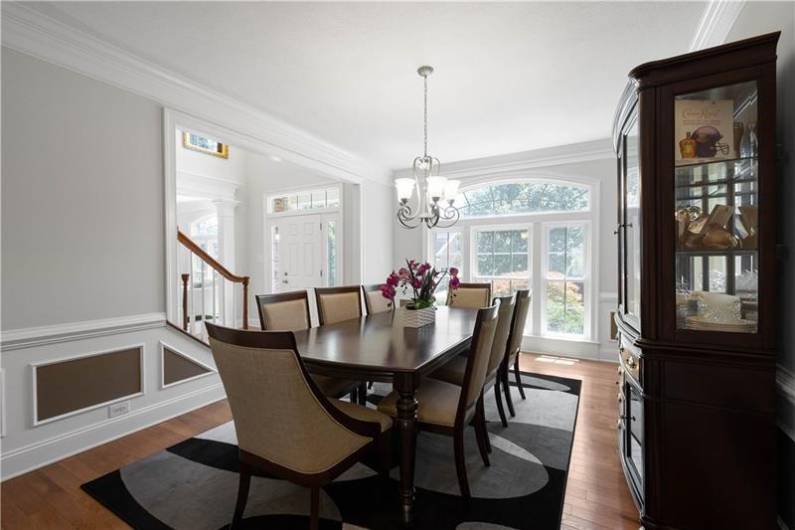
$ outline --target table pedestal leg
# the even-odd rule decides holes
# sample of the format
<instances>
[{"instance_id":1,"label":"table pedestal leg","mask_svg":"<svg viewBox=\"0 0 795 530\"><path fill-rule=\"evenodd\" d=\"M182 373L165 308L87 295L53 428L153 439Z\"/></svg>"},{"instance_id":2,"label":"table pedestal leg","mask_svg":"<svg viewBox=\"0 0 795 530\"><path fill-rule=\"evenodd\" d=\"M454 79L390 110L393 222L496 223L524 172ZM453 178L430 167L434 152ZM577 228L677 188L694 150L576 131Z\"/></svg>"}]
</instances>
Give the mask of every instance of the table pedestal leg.
<instances>
[{"instance_id":1,"label":"table pedestal leg","mask_svg":"<svg viewBox=\"0 0 795 530\"><path fill-rule=\"evenodd\" d=\"M414 378L409 375L396 375L394 386L399 395L397 403L397 427L399 432L401 447L400 472L400 490L402 517L404 524L411 524L413 515L414 491L414 477L417 428L416 424L417 418L417 402L415 398L415 391Z\"/></svg>"}]
</instances>

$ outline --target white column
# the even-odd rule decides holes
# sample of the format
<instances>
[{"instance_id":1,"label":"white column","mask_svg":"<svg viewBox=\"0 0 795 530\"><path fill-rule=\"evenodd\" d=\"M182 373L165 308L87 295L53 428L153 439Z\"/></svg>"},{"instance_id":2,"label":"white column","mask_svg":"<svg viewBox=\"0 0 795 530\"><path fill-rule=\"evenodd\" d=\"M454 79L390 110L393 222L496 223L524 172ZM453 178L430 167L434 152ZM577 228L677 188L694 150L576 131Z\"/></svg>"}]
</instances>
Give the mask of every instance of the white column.
<instances>
[{"instance_id":1,"label":"white column","mask_svg":"<svg viewBox=\"0 0 795 530\"><path fill-rule=\"evenodd\" d=\"M235 244L235 209L240 202L230 199L213 200L218 221L218 261L231 272L237 274L235 258L236 249ZM237 322L231 320L235 315L238 319L242 318L242 301L238 289L234 289L232 284L225 280L220 282L219 294L221 302L221 318L225 325L236 326Z\"/></svg>"}]
</instances>

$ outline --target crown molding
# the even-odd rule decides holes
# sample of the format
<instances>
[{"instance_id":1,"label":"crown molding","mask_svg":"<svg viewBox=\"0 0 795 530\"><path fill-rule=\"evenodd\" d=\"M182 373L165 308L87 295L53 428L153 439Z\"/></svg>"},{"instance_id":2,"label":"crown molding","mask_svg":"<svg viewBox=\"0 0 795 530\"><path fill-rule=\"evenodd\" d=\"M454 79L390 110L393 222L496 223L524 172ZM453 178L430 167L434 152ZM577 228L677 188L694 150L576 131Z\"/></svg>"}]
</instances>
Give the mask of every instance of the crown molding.
<instances>
[{"instance_id":1,"label":"crown molding","mask_svg":"<svg viewBox=\"0 0 795 530\"><path fill-rule=\"evenodd\" d=\"M708 3L703 12L696 31L690 45L691 52L723 44L746 3L744 0L713 0Z\"/></svg>"},{"instance_id":2,"label":"crown molding","mask_svg":"<svg viewBox=\"0 0 795 530\"><path fill-rule=\"evenodd\" d=\"M21 328L3 331L0 337L0 347L4 353L10 351L102 336L161 327L165 326L166 313L148 313L111 318L76 322L37 327Z\"/></svg>"},{"instance_id":3,"label":"crown molding","mask_svg":"<svg viewBox=\"0 0 795 530\"><path fill-rule=\"evenodd\" d=\"M2 2L2 42L4 46L148 98L169 107L248 136L269 147L269 152L286 160L321 172L329 176L352 182L366 180L389 182L389 171L312 135L265 112L186 78L166 70L96 36L58 20L22 2Z\"/></svg>"},{"instance_id":4,"label":"crown molding","mask_svg":"<svg viewBox=\"0 0 795 530\"><path fill-rule=\"evenodd\" d=\"M491 178L520 176L524 172L563 165L600 160L615 160L615 155L610 138L604 139L496 156L447 163L440 165L440 175L451 178L463 179L486 176ZM396 170L393 174L393 178L412 176L411 168Z\"/></svg>"}]
</instances>

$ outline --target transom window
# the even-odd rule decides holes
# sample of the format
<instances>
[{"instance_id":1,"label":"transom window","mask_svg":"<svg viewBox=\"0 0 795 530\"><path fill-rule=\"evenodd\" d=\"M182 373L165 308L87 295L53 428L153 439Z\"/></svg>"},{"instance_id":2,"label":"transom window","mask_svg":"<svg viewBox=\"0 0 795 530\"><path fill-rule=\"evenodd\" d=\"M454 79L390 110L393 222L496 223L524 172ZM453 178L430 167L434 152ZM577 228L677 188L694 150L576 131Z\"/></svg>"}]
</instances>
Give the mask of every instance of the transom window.
<instances>
[{"instance_id":1,"label":"transom window","mask_svg":"<svg viewBox=\"0 0 795 530\"><path fill-rule=\"evenodd\" d=\"M281 195L270 197L268 206L270 213L281 213L295 211L301 211L334 208L339 208L340 204L340 190L337 186L328 188L288 193Z\"/></svg>"},{"instance_id":2,"label":"transom window","mask_svg":"<svg viewBox=\"0 0 795 530\"><path fill-rule=\"evenodd\" d=\"M525 329L525 335L579 340L592 339L592 268L594 261L591 242L595 213L592 207L592 186L560 181L526 179L514 182L488 183L463 190L455 201L461 212L461 219L453 229L435 229L430 232L428 253L436 268L458 267L463 281L491 283L493 296L509 295L520 289L529 289L532 295L531 306Z\"/></svg>"},{"instance_id":3,"label":"transom window","mask_svg":"<svg viewBox=\"0 0 795 530\"><path fill-rule=\"evenodd\" d=\"M540 182L521 182L493 184L463 191L457 197L455 203L462 217L486 217L547 212L587 211L589 207L589 189L584 186L565 184L559 184L542 181Z\"/></svg>"}]
</instances>

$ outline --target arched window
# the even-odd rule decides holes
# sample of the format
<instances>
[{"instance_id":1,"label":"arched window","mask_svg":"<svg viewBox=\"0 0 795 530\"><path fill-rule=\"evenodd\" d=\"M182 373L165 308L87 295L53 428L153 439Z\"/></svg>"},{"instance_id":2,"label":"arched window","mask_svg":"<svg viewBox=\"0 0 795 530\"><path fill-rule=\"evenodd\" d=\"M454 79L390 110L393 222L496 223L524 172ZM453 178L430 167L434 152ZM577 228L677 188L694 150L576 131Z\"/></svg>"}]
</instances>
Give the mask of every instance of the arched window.
<instances>
[{"instance_id":1,"label":"arched window","mask_svg":"<svg viewBox=\"0 0 795 530\"><path fill-rule=\"evenodd\" d=\"M451 229L434 229L429 237L428 254L437 267L457 266L462 272L462 278L468 282L490 282L494 296L508 295L519 289L531 289L532 305L525 330L526 335L581 339L590 339L592 326L592 266L595 260L591 242L595 224L594 185L544 178L485 182L463 188L455 202L461 214L461 220Z\"/></svg>"},{"instance_id":2,"label":"arched window","mask_svg":"<svg viewBox=\"0 0 795 530\"><path fill-rule=\"evenodd\" d=\"M483 185L462 191L456 199L456 204L459 208L462 217L491 217L507 215L518 215L538 213L585 211L589 210L590 195L588 186L573 184L563 184L544 181L521 181Z\"/></svg>"}]
</instances>

